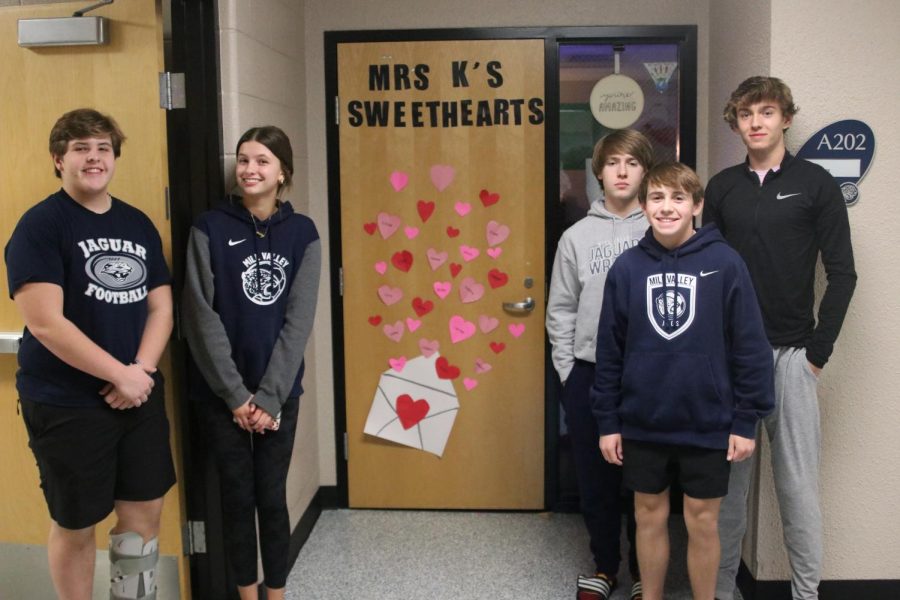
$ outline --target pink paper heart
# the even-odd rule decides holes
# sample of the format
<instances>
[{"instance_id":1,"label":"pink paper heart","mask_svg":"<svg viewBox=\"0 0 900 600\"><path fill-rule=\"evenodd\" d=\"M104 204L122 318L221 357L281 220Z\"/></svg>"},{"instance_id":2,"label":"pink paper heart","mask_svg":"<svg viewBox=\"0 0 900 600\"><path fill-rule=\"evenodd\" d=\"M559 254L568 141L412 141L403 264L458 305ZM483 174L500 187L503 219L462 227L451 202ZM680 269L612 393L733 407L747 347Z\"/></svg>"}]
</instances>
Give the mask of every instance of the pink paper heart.
<instances>
[{"instance_id":1,"label":"pink paper heart","mask_svg":"<svg viewBox=\"0 0 900 600\"><path fill-rule=\"evenodd\" d=\"M465 245L461 245L459 248L460 253L463 259L467 262L471 261L478 257L480 253L479 249Z\"/></svg>"},{"instance_id":2,"label":"pink paper heart","mask_svg":"<svg viewBox=\"0 0 900 600\"><path fill-rule=\"evenodd\" d=\"M508 329L510 333L513 337L518 338L524 333L525 329L525 324L520 323L516 324L512 324L508 325Z\"/></svg>"},{"instance_id":3,"label":"pink paper heart","mask_svg":"<svg viewBox=\"0 0 900 600\"><path fill-rule=\"evenodd\" d=\"M429 340L425 338L419 339L419 347L421 354L427 358L431 356L439 350L440 345L438 340Z\"/></svg>"},{"instance_id":4,"label":"pink paper heart","mask_svg":"<svg viewBox=\"0 0 900 600\"><path fill-rule=\"evenodd\" d=\"M450 292L452 288L452 282L444 282L438 281L433 284L433 289L435 293L439 298L443 299L447 297Z\"/></svg>"},{"instance_id":5,"label":"pink paper heart","mask_svg":"<svg viewBox=\"0 0 900 600\"><path fill-rule=\"evenodd\" d=\"M398 192L405 188L408 183L409 177L407 173L400 171L395 171L391 173L389 180L392 186Z\"/></svg>"},{"instance_id":6,"label":"pink paper heart","mask_svg":"<svg viewBox=\"0 0 900 600\"><path fill-rule=\"evenodd\" d=\"M374 267L377 272L382 275L386 272L387 268L387 263L383 261L380 261L375 263Z\"/></svg>"},{"instance_id":7,"label":"pink paper heart","mask_svg":"<svg viewBox=\"0 0 900 600\"><path fill-rule=\"evenodd\" d=\"M454 206L454 210L458 215L463 216L467 215L471 210L471 204L464 202L456 202Z\"/></svg>"},{"instance_id":8,"label":"pink paper heart","mask_svg":"<svg viewBox=\"0 0 900 600\"><path fill-rule=\"evenodd\" d=\"M492 247L494 248L489 248L485 251L491 258L496 259L502 254L503 249L500 247Z\"/></svg>"},{"instance_id":9,"label":"pink paper heart","mask_svg":"<svg viewBox=\"0 0 900 600\"><path fill-rule=\"evenodd\" d=\"M385 304L389 306L397 302L402 299L403 293L401 289L387 285L381 285L377 291L378 295Z\"/></svg>"},{"instance_id":10,"label":"pink paper heart","mask_svg":"<svg viewBox=\"0 0 900 600\"><path fill-rule=\"evenodd\" d=\"M412 226L407 226L403 228L405 234L408 239L413 239L419 235L419 228Z\"/></svg>"},{"instance_id":11,"label":"pink paper heart","mask_svg":"<svg viewBox=\"0 0 900 600\"><path fill-rule=\"evenodd\" d=\"M463 378L463 384L467 391L471 391L473 389L478 385L478 381L474 379L470 378Z\"/></svg>"},{"instance_id":12,"label":"pink paper heart","mask_svg":"<svg viewBox=\"0 0 900 600\"><path fill-rule=\"evenodd\" d=\"M409 331L412 332L416 331L420 326L422 321L412 318L406 318L406 324Z\"/></svg>"},{"instance_id":13,"label":"pink paper heart","mask_svg":"<svg viewBox=\"0 0 900 600\"><path fill-rule=\"evenodd\" d=\"M384 325L383 330L384 334L390 339L398 343L402 337L404 333L404 325L402 321L398 321L393 324L388 324Z\"/></svg>"},{"instance_id":14,"label":"pink paper heart","mask_svg":"<svg viewBox=\"0 0 900 600\"><path fill-rule=\"evenodd\" d=\"M486 362L480 358L475 359L475 372L481 374L489 371L492 369L492 365Z\"/></svg>"},{"instance_id":15,"label":"pink paper heart","mask_svg":"<svg viewBox=\"0 0 900 600\"><path fill-rule=\"evenodd\" d=\"M507 226L497 222L498 221L490 220L486 227L486 236L489 246L497 246L507 239L510 233L510 228Z\"/></svg>"},{"instance_id":16,"label":"pink paper heart","mask_svg":"<svg viewBox=\"0 0 900 600\"><path fill-rule=\"evenodd\" d=\"M440 192L447 188L453 180L455 175L455 171L453 167L448 165L433 165L430 170L430 176L433 184Z\"/></svg>"},{"instance_id":17,"label":"pink paper heart","mask_svg":"<svg viewBox=\"0 0 900 600\"><path fill-rule=\"evenodd\" d=\"M458 315L453 315L449 321L449 330L452 343L457 343L467 339L474 335L476 328L474 323L467 321L462 317Z\"/></svg>"},{"instance_id":18,"label":"pink paper heart","mask_svg":"<svg viewBox=\"0 0 900 600\"><path fill-rule=\"evenodd\" d=\"M497 328L499 324L499 319L485 315L480 315L478 321L480 330L484 333L488 333L493 330Z\"/></svg>"},{"instance_id":19,"label":"pink paper heart","mask_svg":"<svg viewBox=\"0 0 900 600\"><path fill-rule=\"evenodd\" d=\"M436 270L445 263L448 257L448 253L446 251L440 252L432 248L429 248L426 253L427 258L432 270Z\"/></svg>"},{"instance_id":20,"label":"pink paper heart","mask_svg":"<svg viewBox=\"0 0 900 600\"><path fill-rule=\"evenodd\" d=\"M383 239L387 239L397 231L401 223L401 218L398 216L383 212L378 214L376 219L379 232Z\"/></svg>"},{"instance_id":21,"label":"pink paper heart","mask_svg":"<svg viewBox=\"0 0 900 600\"><path fill-rule=\"evenodd\" d=\"M401 372L405 366L407 360L405 356L402 356L394 358L389 358L389 364L394 371Z\"/></svg>"},{"instance_id":22,"label":"pink paper heart","mask_svg":"<svg viewBox=\"0 0 900 600\"><path fill-rule=\"evenodd\" d=\"M483 285L478 283L471 277L466 277L460 282L459 293L460 298L463 303L469 303L477 301L483 296L485 289Z\"/></svg>"}]
</instances>

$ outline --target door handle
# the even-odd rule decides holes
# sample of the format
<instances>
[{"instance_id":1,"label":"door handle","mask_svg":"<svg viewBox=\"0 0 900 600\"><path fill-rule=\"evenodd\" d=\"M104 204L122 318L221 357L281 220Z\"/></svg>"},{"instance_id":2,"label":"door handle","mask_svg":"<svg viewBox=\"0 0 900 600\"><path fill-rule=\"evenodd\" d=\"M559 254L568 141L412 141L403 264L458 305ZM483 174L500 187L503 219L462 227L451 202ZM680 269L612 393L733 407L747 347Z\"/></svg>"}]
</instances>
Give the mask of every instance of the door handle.
<instances>
[{"instance_id":1,"label":"door handle","mask_svg":"<svg viewBox=\"0 0 900 600\"><path fill-rule=\"evenodd\" d=\"M505 302L501 305L506 312L517 314L527 314L534 310L535 304L533 297L526 297L522 302Z\"/></svg>"}]
</instances>

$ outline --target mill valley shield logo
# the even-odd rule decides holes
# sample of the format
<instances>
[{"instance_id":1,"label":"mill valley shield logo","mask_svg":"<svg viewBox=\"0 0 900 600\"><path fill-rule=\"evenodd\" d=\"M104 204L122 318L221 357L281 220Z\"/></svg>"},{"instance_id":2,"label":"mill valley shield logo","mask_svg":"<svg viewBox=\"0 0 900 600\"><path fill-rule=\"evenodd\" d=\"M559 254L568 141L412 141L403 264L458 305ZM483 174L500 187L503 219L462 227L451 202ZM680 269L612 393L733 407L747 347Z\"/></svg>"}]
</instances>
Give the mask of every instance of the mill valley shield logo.
<instances>
[{"instance_id":1,"label":"mill valley shield logo","mask_svg":"<svg viewBox=\"0 0 900 600\"><path fill-rule=\"evenodd\" d=\"M659 335L668 340L675 338L689 328L694 318L696 293L696 277L684 274L667 273L648 276L646 287L646 297L648 318Z\"/></svg>"}]
</instances>

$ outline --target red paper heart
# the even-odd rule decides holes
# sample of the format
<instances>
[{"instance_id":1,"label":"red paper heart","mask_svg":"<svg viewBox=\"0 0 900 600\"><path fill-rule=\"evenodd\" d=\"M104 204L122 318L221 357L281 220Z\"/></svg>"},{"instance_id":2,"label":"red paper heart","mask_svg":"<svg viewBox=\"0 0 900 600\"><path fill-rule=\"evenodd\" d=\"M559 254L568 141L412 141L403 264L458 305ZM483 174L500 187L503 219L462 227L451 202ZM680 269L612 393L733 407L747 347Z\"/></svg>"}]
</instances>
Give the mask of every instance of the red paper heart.
<instances>
[{"instance_id":1,"label":"red paper heart","mask_svg":"<svg viewBox=\"0 0 900 600\"><path fill-rule=\"evenodd\" d=\"M411 396L407 394L401 394L396 401L396 411L403 428L407 430L419 423L428 413L430 409L428 402L424 399L413 400Z\"/></svg>"},{"instance_id":2,"label":"red paper heart","mask_svg":"<svg viewBox=\"0 0 900 600\"><path fill-rule=\"evenodd\" d=\"M490 193L487 189L482 189L480 192L479 197L483 205L487 207L497 203L500 199L499 193Z\"/></svg>"},{"instance_id":3,"label":"red paper heart","mask_svg":"<svg viewBox=\"0 0 900 600\"><path fill-rule=\"evenodd\" d=\"M380 324L383 318L379 315L373 315L368 318L368 322L373 326L376 326Z\"/></svg>"},{"instance_id":4,"label":"red paper heart","mask_svg":"<svg viewBox=\"0 0 900 600\"><path fill-rule=\"evenodd\" d=\"M497 354L501 353L506 347L505 343L499 342L491 342L489 345L492 351Z\"/></svg>"},{"instance_id":5,"label":"red paper heart","mask_svg":"<svg viewBox=\"0 0 900 600\"><path fill-rule=\"evenodd\" d=\"M370 223L365 223L364 222L363 227L366 233L370 235L373 235L376 230L377 226L378 225L374 222L368 222Z\"/></svg>"},{"instance_id":6,"label":"red paper heart","mask_svg":"<svg viewBox=\"0 0 900 600\"><path fill-rule=\"evenodd\" d=\"M413 261L413 256L408 250L402 250L393 254L391 260L392 264L399 270L406 272L410 271Z\"/></svg>"},{"instance_id":7,"label":"red paper heart","mask_svg":"<svg viewBox=\"0 0 900 600\"><path fill-rule=\"evenodd\" d=\"M431 201L418 200L417 205L417 211L423 223L429 219L433 213L435 208L435 203Z\"/></svg>"},{"instance_id":8,"label":"red paper heart","mask_svg":"<svg viewBox=\"0 0 900 600\"><path fill-rule=\"evenodd\" d=\"M495 289L503 286L507 284L509 278L507 274L495 268L496 269L491 269L488 273L488 280L491 288Z\"/></svg>"},{"instance_id":9,"label":"red paper heart","mask_svg":"<svg viewBox=\"0 0 900 600\"><path fill-rule=\"evenodd\" d=\"M451 226L448 226L446 230L448 236L452 238L456 237L460 234L460 230Z\"/></svg>"},{"instance_id":10,"label":"red paper heart","mask_svg":"<svg viewBox=\"0 0 900 600\"><path fill-rule=\"evenodd\" d=\"M460 374L460 370L457 366L451 365L446 357L439 357L436 362L435 367L436 373L440 379L456 379Z\"/></svg>"},{"instance_id":11,"label":"red paper heart","mask_svg":"<svg viewBox=\"0 0 900 600\"><path fill-rule=\"evenodd\" d=\"M461 265L457 263L451 263L450 266L450 270L451 274L454 278L458 275L462 268L462 265Z\"/></svg>"},{"instance_id":12,"label":"red paper heart","mask_svg":"<svg viewBox=\"0 0 900 600\"><path fill-rule=\"evenodd\" d=\"M419 297L415 297L412 302L412 306L417 315L421 317L427 314L433 310L434 305L432 301L428 300L424 300Z\"/></svg>"}]
</instances>

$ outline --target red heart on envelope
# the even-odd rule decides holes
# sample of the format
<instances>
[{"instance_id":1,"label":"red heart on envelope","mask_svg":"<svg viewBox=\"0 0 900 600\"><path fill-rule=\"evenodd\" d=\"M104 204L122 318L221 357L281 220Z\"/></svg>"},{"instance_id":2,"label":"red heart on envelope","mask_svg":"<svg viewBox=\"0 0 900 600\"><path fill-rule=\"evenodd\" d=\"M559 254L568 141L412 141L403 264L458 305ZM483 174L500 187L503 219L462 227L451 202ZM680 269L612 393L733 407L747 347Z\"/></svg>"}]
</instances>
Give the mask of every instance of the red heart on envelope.
<instances>
[{"instance_id":1,"label":"red heart on envelope","mask_svg":"<svg viewBox=\"0 0 900 600\"><path fill-rule=\"evenodd\" d=\"M454 262L450 263L450 270L451 274L454 278L458 275L462 268L462 265L461 265L457 263Z\"/></svg>"},{"instance_id":2,"label":"red heart on envelope","mask_svg":"<svg viewBox=\"0 0 900 600\"><path fill-rule=\"evenodd\" d=\"M433 309L434 305L432 301L424 300L419 297L415 297L412 302L412 306L417 315L421 317L429 313Z\"/></svg>"},{"instance_id":3,"label":"red heart on envelope","mask_svg":"<svg viewBox=\"0 0 900 600\"><path fill-rule=\"evenodd\" d=\"M408 250L403 250L397 252L392 255L391 262L397 269L407 273L410 269L413 262L413 256Z\"/></svg>"},{"instance_id":4,"label":"red heart on envelope","mask_svg":"<svg viewBox=\"0 0 900 600\"><path fill-rule=\"evenodd\" d=\"M460 234L460 230L449 225L446 229L447 235L452 238L456 237Z\"/></svg>"},{"instance_id":5,"label":"red heart on envelope","mask_svg":"<svg viewBox=\"0 0 900 600\"><path fill-rule=\"evenodd\" d=\"M411 396L407 394L401 394L396 401L396 412L403 428L407 430L419 423L428 413L430 409L428 402L424 399L413 400Z\"/></svg>"},{"instance_id":6,"label":"red heart on envelope","mask_svg":"<svg viewBox=\"0 0 900 600\"><path fill-rule=\"evenodd\" d=\"M494 353L498 354L502 352L506 347L505 343L499 342L490 342L489 346Z\"/></svg>"},{"instance_id":7,"label":"red heart on envelope","mask_svg":"<svg viewBox=\"0 0 900 600\"><path fill-rule=\"evenodd\" d=\"M379 315L373 315L368 318L368 321L371 325L376 326L381 323L382 319L383 318Z\"/></svg>"},{"instance_id":8,"label":"red heart on envelope","mask_svg":"<svg viewBox=\"0 0 900 600\"><path fill-rule=\"evenodd\" d=\"M451 365L446 357L439 357L436 362L435 367L436 373L440 379L456 379L460 374L460 370L457 366Z\"/></svg>"},{"instance_id":9,"label":"red heart on envelope","mask_svg":"<svg viewBox=\"0 0 900 600\"><path fill-rule=\"evenodd\" d=\"M493 289L504 286L508 283L508 275L496 268L492 269L488 272L488 280L491 287Z\"/></svg>"},{"instance_id":10,"label":"red heart on envelope","mask_svg":"<svg viewBox=\"0 0 900 600\"><path fill-rule=\"evenodd\" d=\"M482 189L480 192L479 197L483 205L487 207L497 203L500 199L499 193L492 193L485 189Z\"/></svg>"},{"instance_id":11,"label":"red heart on envelope","mask_svg":"<svg viewBox=\"0 0 900 600\"><path fill-rule=\"evenodd\" d=\"M373 235L376 230L377 224L374 222L368 222L363 224L363 227L367 234L372 235Z\"/></svg>"},{"instance_id":12,"label":"red heart on envelope","mask_svg":"<svg viewBox=\"0 0 900 600\"><path fill-rule=\"evenodd\" d=\"M417 211L424 224L427 221L433 213L435 208L435 204L433 201L429 201L419 200L417 203Z\"/></svg>"}]
</instances>

